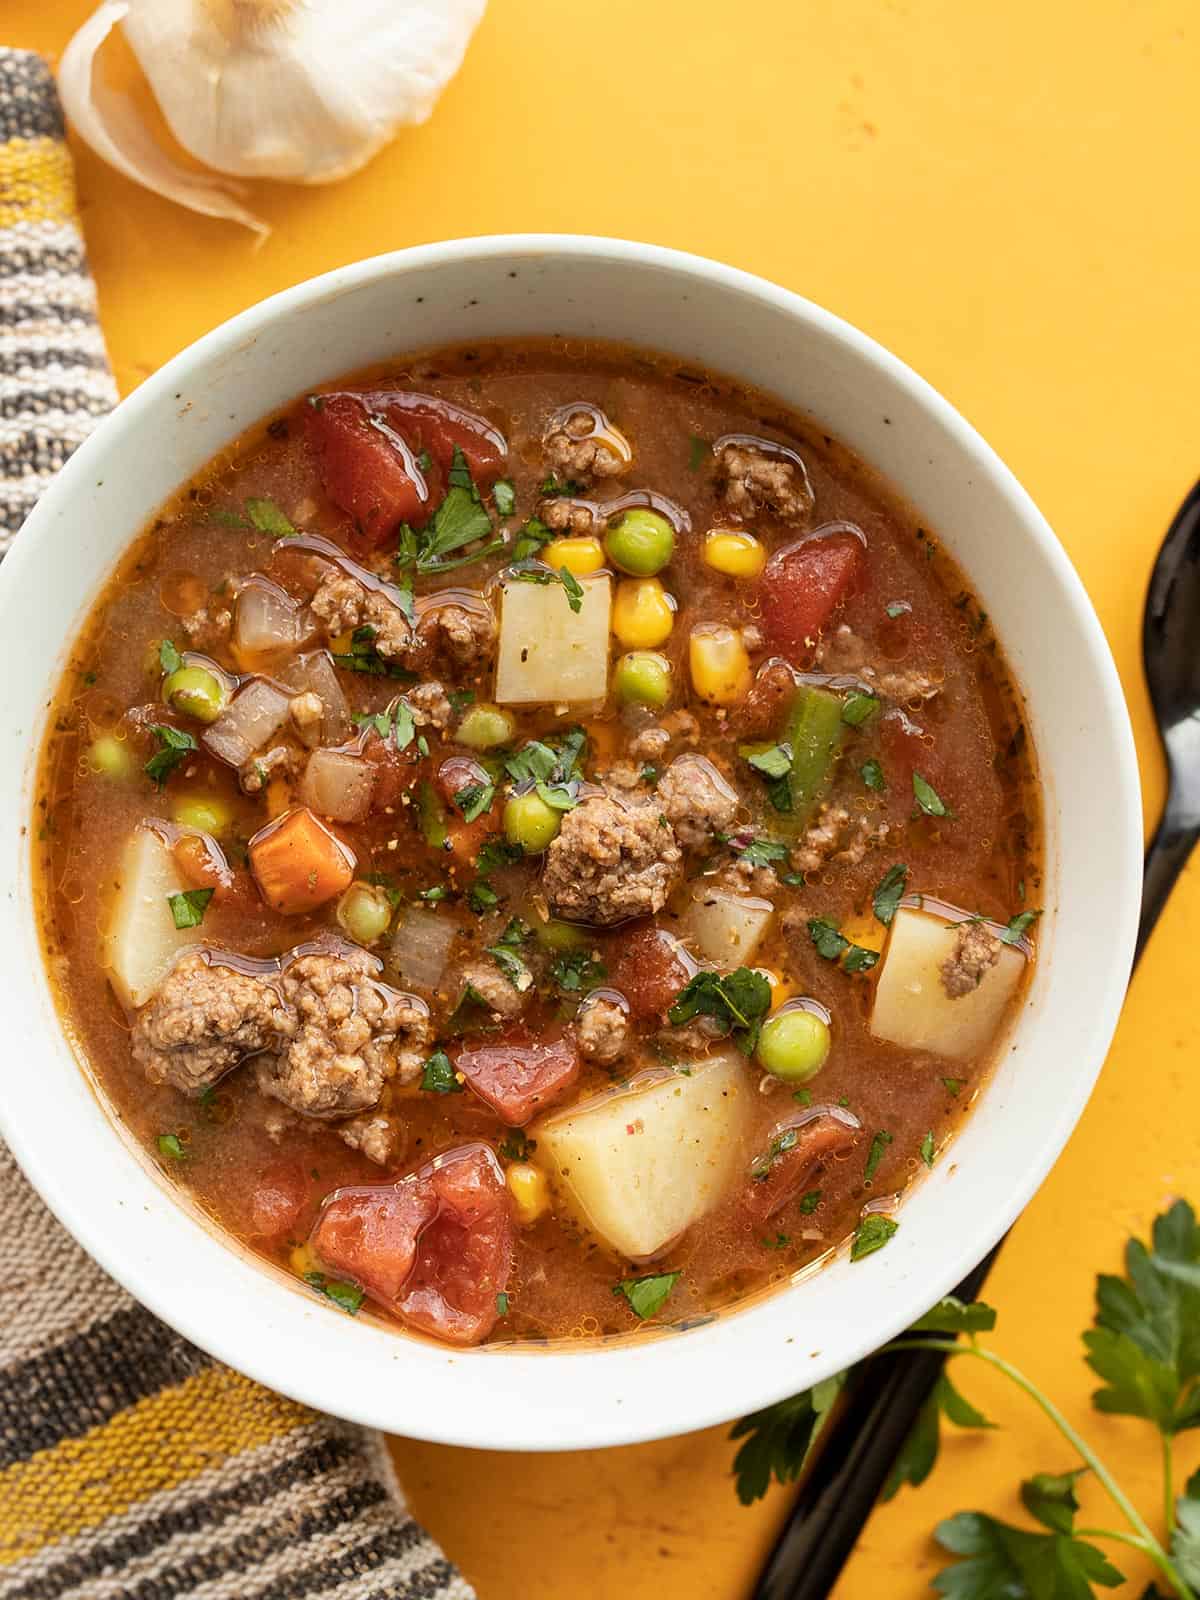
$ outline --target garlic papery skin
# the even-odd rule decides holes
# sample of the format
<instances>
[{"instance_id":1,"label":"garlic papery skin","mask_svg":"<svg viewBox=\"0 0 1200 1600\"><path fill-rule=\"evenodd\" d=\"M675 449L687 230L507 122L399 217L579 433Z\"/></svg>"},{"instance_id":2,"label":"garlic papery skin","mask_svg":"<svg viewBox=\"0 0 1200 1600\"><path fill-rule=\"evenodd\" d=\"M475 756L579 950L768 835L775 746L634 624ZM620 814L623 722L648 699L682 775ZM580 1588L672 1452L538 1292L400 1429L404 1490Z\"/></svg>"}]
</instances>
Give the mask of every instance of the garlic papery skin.
<instances>
[{"instance_id":1,"label":"garlic papery skin","mask_svg":"<svg viewBox=\"0 0 1200 1600\"><path fill-rule=\"evenodd\" d=\"M118 19L175 140L194 158L222 175L321 183L345 177L364 165L403 126L426 121L445 85L458 69L487 0L105 0L67 47L59 73L66 112L85 141L121 170L187 205L262 227L230 197L229 186L186 171L162 152L126 101L115 126L113 96L96 80L94 54Z\"/></svg>"}]
</instances>

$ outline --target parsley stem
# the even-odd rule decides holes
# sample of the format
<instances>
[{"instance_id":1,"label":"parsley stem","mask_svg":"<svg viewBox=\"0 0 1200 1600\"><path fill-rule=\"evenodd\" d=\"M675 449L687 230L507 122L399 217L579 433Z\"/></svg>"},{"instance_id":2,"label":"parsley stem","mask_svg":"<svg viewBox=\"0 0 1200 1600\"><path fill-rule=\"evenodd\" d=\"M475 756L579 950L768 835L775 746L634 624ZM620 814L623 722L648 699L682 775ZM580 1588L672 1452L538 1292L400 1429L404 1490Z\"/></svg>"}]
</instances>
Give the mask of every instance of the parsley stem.
<instances>
[{"instance_id":1,"label":"parsley stem","mask_svg":"<svg viewBox=\"0 0 1200 1600\"><path fill-rule=\"evenodd\" d=\"M939 1351L947 1357L967 1355L980 1359L1003 1373L1029 1396L1075 1449L1138 1536L1146 1554L1159 1568L1171 1584L1180 1600L1198 1600L1176 1569L1169 1556L1100 1458L1049 1398L1015 1366L993 1352L973 1343L961 1344L956 1341L933 1338L900 1338L885 1348L890 1351L921 1349Z\"/></svg>"},{"instance_id":2,"label":"parsley stem","mask_svg":"<svg viewBox=\"0 0 1200 1600\"><path fill-rule=\"evenodd\" d=\"M1175 1522L1175 1505L1173 1483L1174 1479L1173 1464L1173 1438L1171 1434L1163 1433L1162 1439L1164 1515L1166 1534L1169 1541Z\"/></svg>"},{"instance_id":3,"label":"parsley stem","mask_svg":"<svg viewBox=\"0 0 1200 1600\"><path fill-rule=\"evenodd\" d=\"M1144 1555L1153 1556L1145 1541L1136 1535L1105 1528L1079 1528L1074 1530L1074 1536L1080 1538L1109 1540L1121 1543L1138 1551Z\"/></svg>"}]
</instances>

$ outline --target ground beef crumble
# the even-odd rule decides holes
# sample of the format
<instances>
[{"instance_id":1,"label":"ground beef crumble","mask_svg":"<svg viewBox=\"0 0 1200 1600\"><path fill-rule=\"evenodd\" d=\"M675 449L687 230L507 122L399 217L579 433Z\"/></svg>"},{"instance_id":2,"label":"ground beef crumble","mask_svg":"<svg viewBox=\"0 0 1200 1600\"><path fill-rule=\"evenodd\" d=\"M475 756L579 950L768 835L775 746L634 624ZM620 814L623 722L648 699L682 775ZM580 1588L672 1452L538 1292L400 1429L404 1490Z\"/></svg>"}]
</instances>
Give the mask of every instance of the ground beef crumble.
<instances>
[{"instance_id":1,"label":"ground beef crumble","mask_svg":"<svg viewBox=\"0 0 1200 1600\"><path fill-rule=\"evenodd\" d=\"M814 496L804 465L783 455L770 454L741 441L725 444L718 457L718 475L726 508L738 517L748 519L766 511L786 522L800 524L807 521L814 503Z\"/></svg>"},{"instance_id":2,"label":"ground beef crumble","mask_svg":"<svg viewBox=\"0 0 1200 1600\"><path fill-rule=\"evenodd\" d=\"M739 797L714 764L702 755L691 753L678 756L658 779L657 799L674 830L679 843L686 849L705 849L718 834L730 832L734 827L741 805Z\"/></svg>"},{"instance_id":3,"label":"ground beef crumble","mask_svg":"<svg viewBox=\"0 0 1200 1600\"><path fill-rule=\"evenodd\" d=\"M827 805L792 849L791 862L793 870L803 873L815 873L829 860L855 866L863 860L869 849L885 840L890 830L888 822L877 821L868 815L853 814L842 805Z\"/></svg>"},{"instance_id":4,"label":"ground beef crumble","mask_svg":"<svg viewBox=\"0 0 1200 1600\"><path fill-rule=\"evenodd\" d=\"M618 1001L598 993L588 996L582 1003L576 1022L577 1041L581 1055L602 1065L608 1065L620 1058L627 1046L629 1025L626 1011Z\"/></svg>"},{"instance_id":5,"label":"ground beef crumble","mask_svg":"<svg viewBox=\"0 0 1200 1600\"><path fill-rule=\"evenodd\" d=\"M204 952L184 954L134 1021L131 1040L132 1057L150 1082L167 1084L187 1094L197 1094L212 1085L243 1060L274 1045L280 1025L289 1023L278 990L262 979L209 959Z\"/></svg>"},{"instance_id":6,"label":"ground beef crumble","mask_svg":"<svg viewBox=\"0 0 1200 1600\"><path fill-rule=\"evenodd\" d=\"M603 926L660 911L680 874L682 857L673 829L657 804L623 801L608 793L590 796L564 816L561 830L548 849L542 890L555 915L574 921Z\"/></svg>"},{"instance_id":7,"label":"ground beef crumble","mask_svg":"<svg viewBox=\"0 0 1200 1600\"><path fill-rule=\"evenodd\" d=\"M459 985L458 1004L467 997L468 988L478 996L494 1014L506 1018L516 1017L524 1010L533 993L531 982L523 990L517 987L490 957L464 963L459 968Z\"/></svg>"},{"instance_id":8,"label":"ground beef crumble","mask_svg":"<svg viewBox=\"0 0 1200 1600\"><path fill-rule=\"evenodd\" d=\"M413 645L413 630L403 610L380 591L370 590L354 578L338 570L331 570L324 575L310 605L331 640L367 624L374 629L373 645L378 654L388 660L404 659Z\"/></svg>"},{"instance_id":9,"label":"ground beef crumble","mask_svg":"<svg viewBox=\"0 0 1200 1600\"><path fill-rule=\"evenodd\" d=\"M819 646L817 661L822 671L836 675L852 675L861 679L885 698L899 702L931 699L941 692L942 684L926 674L914 669L880 669L870 662L866 645L845 623Z\"/></svg>"},{"instance_id":10,"label":"ground beef crumble","mask_svg":"<svg viewBox=\"0 0 1200 1600\"><path fill-rule=\"evenodd\" d=\"M961 998L977 989L989 970L998 963L1003 946L999 938L982 922L971 920L958 924L953 950L940 967L942 987L950 999Z\"/></svg>"},{"instance_id":11,"label":"ground beef crumble","mask_svg":"<svg viewBox=\"0 0 1200 1600\"><path fill-rule=\"evenodd\" d=\"M630 463L628 454L613 448L606 440L605 435L620 437L617 431L602 413L580 407L547 433L543 442L546 463L552 474L574 479L601 478L619 476L627 470Z\"/></svg>"}]
</instances>

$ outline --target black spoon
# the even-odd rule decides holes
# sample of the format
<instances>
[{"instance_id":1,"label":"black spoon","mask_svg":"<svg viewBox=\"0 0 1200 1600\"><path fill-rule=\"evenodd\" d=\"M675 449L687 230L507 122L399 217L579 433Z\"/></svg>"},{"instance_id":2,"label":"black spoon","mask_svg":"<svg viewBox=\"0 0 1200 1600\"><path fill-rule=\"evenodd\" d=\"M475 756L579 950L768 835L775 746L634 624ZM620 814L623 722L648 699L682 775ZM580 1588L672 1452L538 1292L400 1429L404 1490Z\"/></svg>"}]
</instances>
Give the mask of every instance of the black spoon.
<instances>
[{"instance_id":1,"label":"black spoon","mask_svg":"<svg viewBox=\"0 0 1200 1600\"><path fill-rule=\"evenodd\" d=\"M861 1365L850 1382L840 1410L803 1481L795 1505L754 1590L751 1600L826 1600L887 1481L896 1456L941 1373L944 1359L930 1351L874 1358ZM1168 764L1168 794L1163 816L1147 852L1135 965L1200 834L1200 484L1196 484L1173 519L1152 572L1143 621L1143 665ZM1002 1240L955 1292L965 1300L976 1298L1001 1248Z\"/></svg>"}]
</instances>

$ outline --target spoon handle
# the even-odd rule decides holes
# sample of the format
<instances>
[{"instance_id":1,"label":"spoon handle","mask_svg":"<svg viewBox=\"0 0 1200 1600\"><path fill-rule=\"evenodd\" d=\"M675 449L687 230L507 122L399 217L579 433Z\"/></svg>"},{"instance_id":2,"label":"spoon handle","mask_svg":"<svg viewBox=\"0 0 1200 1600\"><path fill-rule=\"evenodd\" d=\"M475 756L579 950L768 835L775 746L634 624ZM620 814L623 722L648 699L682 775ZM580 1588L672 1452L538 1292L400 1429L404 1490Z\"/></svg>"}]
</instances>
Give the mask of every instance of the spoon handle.
<instances>
[{"instance_id":1,"label":"spoon handle","mask_svg":"<svg viewBox=\"0 0 1200 1600\"><path fill-rule=\"evenodd\" d=\"M1200 830L1195 823L1174 817L1169 806L1150 844L1145 860L1141 913L1134 960L1138 960L1168 898L1200 835Z\"/></svg>"}]
</instances>

